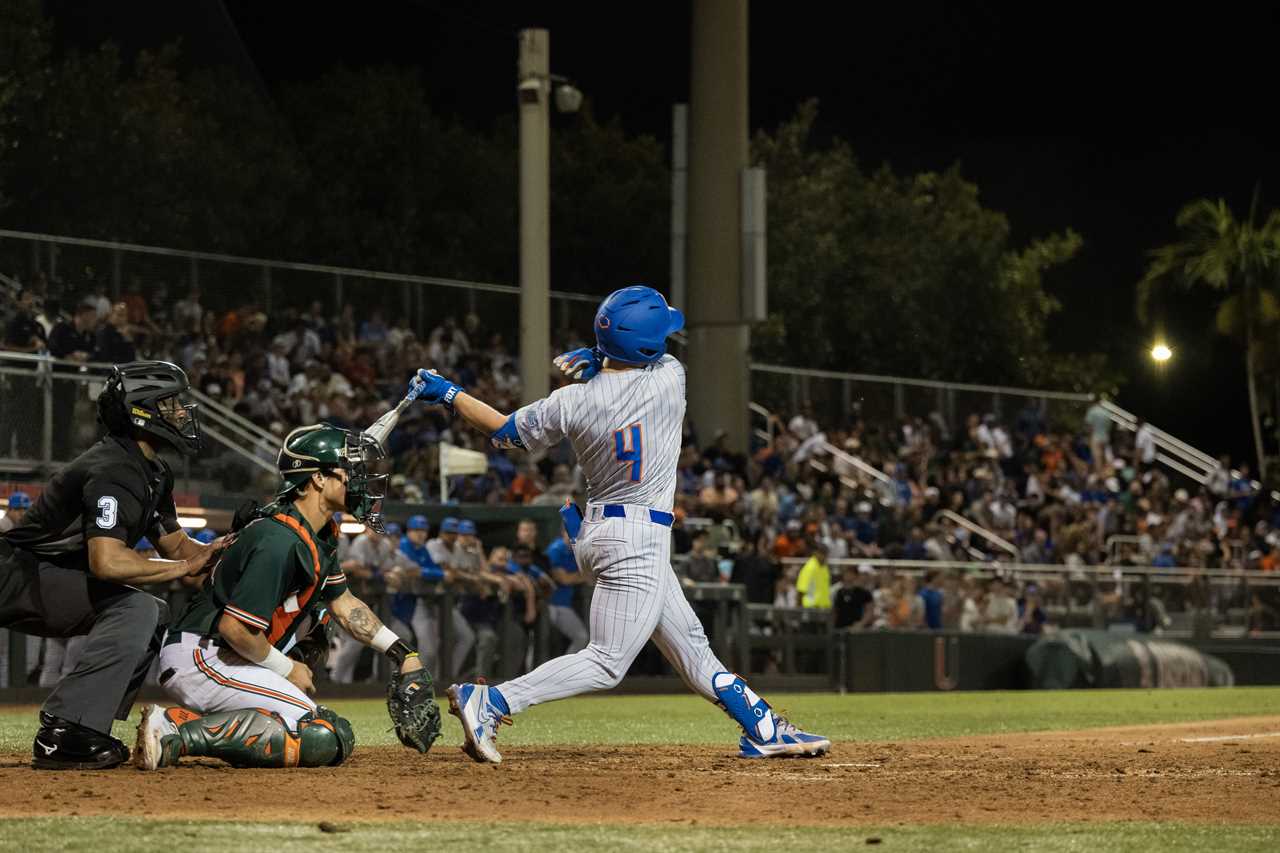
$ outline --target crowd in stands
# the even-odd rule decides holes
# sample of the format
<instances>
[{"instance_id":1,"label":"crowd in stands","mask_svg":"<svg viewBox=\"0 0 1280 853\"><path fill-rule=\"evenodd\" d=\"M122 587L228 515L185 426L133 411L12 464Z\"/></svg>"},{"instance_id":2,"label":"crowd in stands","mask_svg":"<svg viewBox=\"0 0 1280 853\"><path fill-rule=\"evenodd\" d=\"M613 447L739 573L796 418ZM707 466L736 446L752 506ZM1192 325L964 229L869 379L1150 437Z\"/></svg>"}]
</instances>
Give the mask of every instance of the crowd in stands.
<instances>
[{"instance_id":1,"label":"crowd in stands","mask_svg":"<svg viewBox=\"0 0 1280 853\"><path fill-rule=\"evenodd\" d=\"M857 408L821 423L810 406L784 417L772 416L744 455L728 449L725 435L705 436L687 422L677 484L673 550L690 582L745 582L754 602L835 608L839 624L866 627L946 627L1035 632L1046 622L1039 588L969 581L961 574L940 571L921 579L857 566L873 559L1057 564L1072 568L1110 564L1280 571L1280 511L1266 495L1254 489L1245 465L1233 476L1227 458L1205 486L1175 481L1155 461L1154 434L1144 423L1133 432L1116 428L1098 403L1073 417L1052 419L1031 399L1009 419L977 412L954 424L935 411L889 421L864 418ZM115 303L99 285L61 306L57 297L23 290L4 318L4 347L82 360L122 361L137 357L167 358L185 367L194 386L281 438L292 425L323 421L350 428L370 424L399 396L413 368L432 365L506 412L519 403L519 366L508 341L473 314L444 318L421 338L403 316L386 317L377 307L359 316L349 303L335 317L319 302L266 314L251 298L231 310L210 311L196 288L173 300L163 286L144 290L136 283ZM390 499L413 504L437 500L437 446L443 441L486 452L491 465L487 474L452 478L449 497L460 503L559 505L568 497L583 500L583 487L567 442L539 459L492 448L438 407L416 406L404 417L390 442L394 465ZM1126 589L1110 605L1146 630L1168 622L1158 602L1136 601ZM581 329L556 334L557 352L584 345ZM829 451L832 447L883 473L873 478ZM974 534L957 516L999 538ZM801 560L820 561L807 575ZM526 556L503 554L498 563Z\"/></svg>"}]
</instances>

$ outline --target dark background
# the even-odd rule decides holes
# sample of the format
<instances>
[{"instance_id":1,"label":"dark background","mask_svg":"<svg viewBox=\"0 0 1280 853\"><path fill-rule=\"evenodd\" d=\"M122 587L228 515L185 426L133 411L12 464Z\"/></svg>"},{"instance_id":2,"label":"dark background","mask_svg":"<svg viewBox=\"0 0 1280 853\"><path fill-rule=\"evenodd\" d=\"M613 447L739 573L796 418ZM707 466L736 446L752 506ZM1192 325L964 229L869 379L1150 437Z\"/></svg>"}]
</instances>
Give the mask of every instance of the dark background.
<instances>
[{"instance_id":1,"label":"dark background","mask_svg":"<svg viewBox=\"0 0 1280 853\"><path fill-rule=\"evenodd\" d=\"M1065 307L1055 320L1055 342L1067 349L1104 352L1127 376L1120 403L1207 450L1251 456L1242 351L1213 333L1211 296L1165 298L1156 308L1156 323L1143 327L1133 314L1134 290L1149 249L1177 238L1172 219L1182 204L1199 197L1222 197L1243 217L1257 185L1265 208L1280 181L1272 89L1276 15L1267 9L1225 5L1123 9L1112 6L971 4L960 10L933 3L851 8L853 4L754 2L750 8L751 128L771 128L788 118L802 99L819 98L819 134L847 139L866 168L888 162L898 172L941 170L959 161L964 176L979 185L985 205L1008 215L1015 243L1070 227L1084 235L1085 250L1048 282ZM110 38L131 51L181 37L188 63L233 65L268 94L281 82L312 79L336 64L419 67L436 111L483 128L513 110L517 29L543 25L551 31L552 70L575 79L602 118L618 117L629 131L669 138L671 104L688 98L690 4L392 2L330 5L248 0L84 4L61 0L45 4L58 25L59 44L89 47ZM1145 353L1163 335L1175 350L1174 360L1158 371Z\"/></svg>"}]
</instances>

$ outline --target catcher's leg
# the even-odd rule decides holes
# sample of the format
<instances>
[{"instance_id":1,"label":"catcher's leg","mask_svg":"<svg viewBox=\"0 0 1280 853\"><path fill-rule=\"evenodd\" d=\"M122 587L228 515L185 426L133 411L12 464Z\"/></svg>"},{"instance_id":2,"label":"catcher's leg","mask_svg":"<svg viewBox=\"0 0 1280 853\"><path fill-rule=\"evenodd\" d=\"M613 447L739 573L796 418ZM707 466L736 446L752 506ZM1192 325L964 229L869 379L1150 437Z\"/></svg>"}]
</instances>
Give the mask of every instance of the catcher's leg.
<instances>
[{"instance_id":1,"label":"catcher's leg","mask_svg":"<svg viewBox=\"0 0 1280 853\"><path fill-rule=\"evenodd\" d=\"M305 693L284 677L244 659L230 649L218 647L192 634L183 633L179 642L162 646L160 657L160 682L168 694L179 704L202 714L236 710L253 707L276 713L291 726L316 709L316 705Z\"/></svg>"},{"instance_id":2,"label":"catcher's leg","mask_svg":"<svg viewBox=\"0 0 1280 853\"><path fill-rule=\"evenodd\" d=\"M145 710L143 724L139 729L139 753L148 753L144 738L158 738L157 761L142 765L147 769L175 765L182 755L220 758L233 766L263 768L331 766L340 764L353 752L355 740L349 722L320 705L314 712L304 715L292 729L279 715L262 709L250 708L208 714L175 726L169 715L161 714L157 721L154 707ZM154 728L143 732L154 719ZM172 730L163 729L167 721Z\"/></svg>"}]
</instances>

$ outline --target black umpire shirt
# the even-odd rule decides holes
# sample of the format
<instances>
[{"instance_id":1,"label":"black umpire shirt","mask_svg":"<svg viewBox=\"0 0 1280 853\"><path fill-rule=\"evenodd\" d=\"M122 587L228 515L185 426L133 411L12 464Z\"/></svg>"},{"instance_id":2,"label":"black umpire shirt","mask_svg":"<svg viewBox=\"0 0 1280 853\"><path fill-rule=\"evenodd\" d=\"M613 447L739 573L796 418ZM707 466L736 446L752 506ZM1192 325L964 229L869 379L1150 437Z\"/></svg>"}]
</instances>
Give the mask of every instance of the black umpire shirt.
<instances>
[{"instance_id":1,"label":"black umpire shirt","mask_svg":"<svg viewBox=\"0 0 1280 853\"><path fill-rule=\"evenodd\" d=\"M1 536L7 543L62 568L89 571L87 540L105 535L120 540L131 548L146 535L154 540L179 529L173 494L173 475L162 459L148 460L135 440L108 435L57 473L47 485L20 525Z\"/></svg>"}]
</instances>

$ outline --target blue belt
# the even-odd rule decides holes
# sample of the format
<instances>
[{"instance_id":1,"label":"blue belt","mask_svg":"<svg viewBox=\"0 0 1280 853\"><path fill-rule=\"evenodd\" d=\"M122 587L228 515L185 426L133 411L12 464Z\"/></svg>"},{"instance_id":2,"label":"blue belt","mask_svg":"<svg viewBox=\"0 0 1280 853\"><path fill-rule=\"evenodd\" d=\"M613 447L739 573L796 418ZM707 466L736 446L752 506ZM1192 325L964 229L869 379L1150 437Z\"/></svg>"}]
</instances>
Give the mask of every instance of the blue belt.
<instances>
[{"instance_id":1,"label":"blue belt","mask_svg":"<svg viewBox=\"0 0 1280 853\"><path fill-rule=\"evenodd\" d=\"M653 509L649 509L648 511L651 522L668 527L672 526L674 518L673 514ZM626 518L625 508L623 505L611 504L609 505L604 505L602 515L606 518Z\"/></svg>"}]
</instances>

